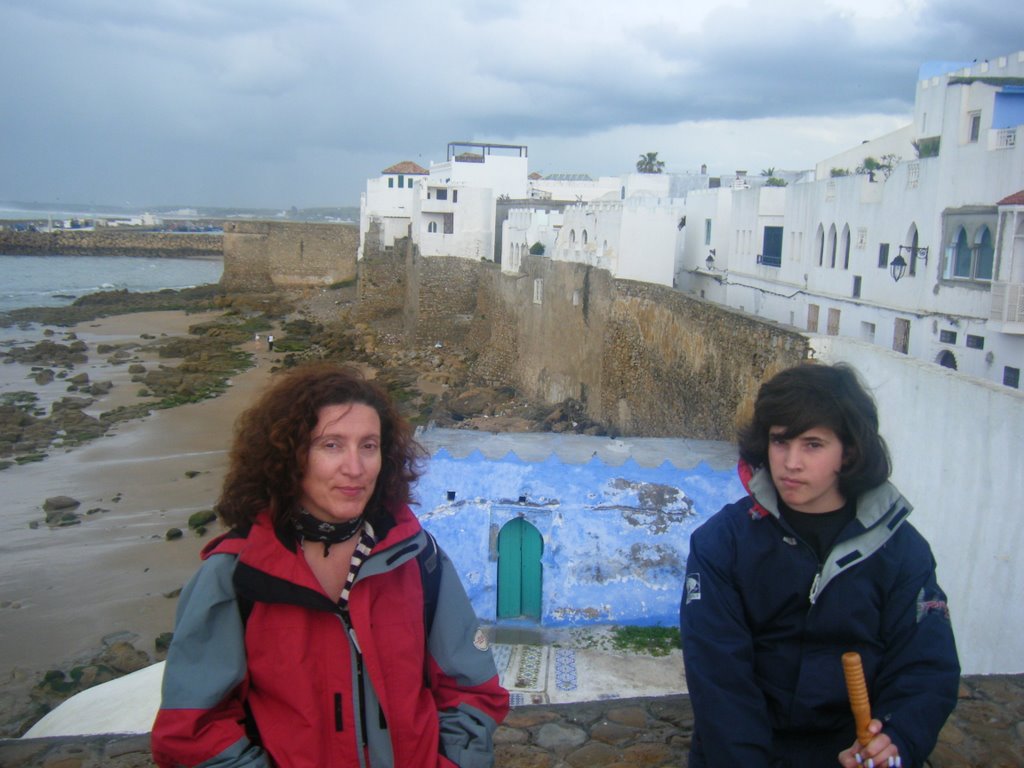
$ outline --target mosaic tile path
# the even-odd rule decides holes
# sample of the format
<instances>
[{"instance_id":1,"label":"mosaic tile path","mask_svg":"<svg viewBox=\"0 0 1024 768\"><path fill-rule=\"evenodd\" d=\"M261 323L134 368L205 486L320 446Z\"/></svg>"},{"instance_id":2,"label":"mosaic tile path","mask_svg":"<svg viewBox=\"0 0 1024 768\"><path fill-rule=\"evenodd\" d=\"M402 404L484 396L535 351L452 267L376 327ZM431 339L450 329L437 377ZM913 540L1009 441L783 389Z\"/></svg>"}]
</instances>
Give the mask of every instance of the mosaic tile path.
<instances>
[{"instance_id":1,"label":"mosaic tile path","mask_svg":"<svg viewBox=\"0 0 1024 768\"><path fill-rule=\"evenodd\" d=\"M572 691L577 689L577 679L576 656L574 649L558 648L555 651L555 671L556 687L561 691Z\"/></svg>"},{"instance_id":2,"label":"mosaic tile path","mask_svg":"<svg viewBox=\"0 0 1024 768\"><path fill-rule=\"evenodd\" d=\"M546 646L493 644L492 650L501 683L510 692L510 703L512 707L548 703L547 689L549 672L550 649Z\"/></svg>"}]
</instances>

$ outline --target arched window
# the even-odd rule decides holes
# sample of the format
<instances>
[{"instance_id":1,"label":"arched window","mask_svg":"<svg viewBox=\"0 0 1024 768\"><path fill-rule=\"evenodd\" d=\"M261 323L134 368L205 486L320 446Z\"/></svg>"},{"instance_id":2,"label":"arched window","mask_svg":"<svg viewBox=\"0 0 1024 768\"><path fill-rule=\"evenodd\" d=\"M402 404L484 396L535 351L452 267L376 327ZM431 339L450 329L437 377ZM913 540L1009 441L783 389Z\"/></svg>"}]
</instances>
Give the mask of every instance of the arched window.
<instances>
[{"instance_id":1,"label":"arched window","mask_svg":"<svg viewBox=\"0 0 1024 768\"><path fill-rule=\"evenodd\" d=\"M588 243L588 234L586 230L584 229L581 234L582 244L585 245Z\"/></svg>"},{"instance_id":2,"label":"arched window","mask_svg":"<svg viewBox=\"0 0 1024 768\"><path fill-rule=\"evenodd\" d=\"M822 225L819 224L816 234L815 243L815 247L818 257L818 266L824 266L824 231Z\"/></svg>"},{"instance_id":3,"label":"arched window","mask_svg":"<svg viewBox=\"0 0 1024 768\"><path fill-rule=\"evenodd\" d=\"M975 239L976 249L976 253L974 269L974 277L977 279L992 280L993 276L994 253L991 233L987 225L983 225L981 229L977 234Z\"/></svg>"},{"instance_id":4,"label":"arched window","mask_svg":"<svg viewBox=\"0 0 1024 768\"><path fill-rule=\"evenodd\" d=\"M953 256L952 261L953 265L952 276L960 278L971 278L971 250L965 229L960 226L953 250Z\"/></svg>"},{"instance_id":5,"label":"arched window","mask_svg":"<svg viewBox=\"0 0 1024 768\"><path fill-rule=\"evenodd\" d=\"M836 266L837 250L837 232L834 224L830 226L828 241L828 255L830 266L833 270Z\"/></svg>"},{"instance_id":6,"label":"arched window","mask_svg":"<svg viewBox=\"0 0 1024 768\"><path fill-rule=\"evenodd\" d=\"M438 229L437 222L435 221L429 221L427 229L428 233L436 233Z\"/></svg>"},{"instance_id":7,"label":"arched window","mask_svg":"<svg viewBox=\"0 0 1024 768\"><path fill-rule=\"evenodd\" d=\"M574 245L576 241L576 234L574 229L570 229L569 237L569 241L570 245Z\"/></svg>"},{"instance_id":8,"label":"arched window","mask_svg":"<svg viewBox=\"0 0 1024 768\"><path fill-rule=\"evenodd\" d=\"M917 230L916 225L912 225L911 229L910 244L910 255L909 274L912 276L916 275L916 267L918 259L919 238L919 234Z\"/></svg>"},{"instance_id":9,"label":"arched window","mask_svg":"<svg viewBox=\"0 0 1024 768\"><path fill-rule=\"evenodd\" d=\"M843 269L848 271L849 267L851 242L851 237L850 230L848 225L844 225L842 236L843 264Z\"/></svg>"},{"instance_id":10,"label":"arched window","mask_svg":"<svg viewBox=\"0 0 1024 768\"><path fill-rule=\"evenodd\" d=\"M957 370L957 362L953 353L948 350L943 350L938 356L936 362L942 366L953 370Z\"/></svg>"}]
</instances>

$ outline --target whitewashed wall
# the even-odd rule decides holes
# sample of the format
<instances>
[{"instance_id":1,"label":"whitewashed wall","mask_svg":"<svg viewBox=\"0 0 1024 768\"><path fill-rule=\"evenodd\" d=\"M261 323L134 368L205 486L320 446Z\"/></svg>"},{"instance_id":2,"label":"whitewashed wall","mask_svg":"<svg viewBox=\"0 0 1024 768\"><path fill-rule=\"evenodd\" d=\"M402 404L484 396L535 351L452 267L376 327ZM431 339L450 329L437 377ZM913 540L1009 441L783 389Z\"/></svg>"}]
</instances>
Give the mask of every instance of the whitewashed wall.
<instances>
[{"instance_id":1,"label":"whitewashed wall","mask_svg":"<svg viewBox=\"0 0 1024 768\"><path fill-rule=\"evenodd\" d=\"M1024 394L850 339L812 336L812 348L820 360L830 363L844 361L855 367L874 394L879 407L882 433L889 445L894 465L893 481L915 507L909 521L929 540L937 561L939 579L948 596L964 674L1024 673L1024 613L1020 604L1024 591L1024 530L1020 510L1024 492Z\"/></svg>"},{"instance_id":2,"label":"whitewashed wall","mask_svg":"<svg viewBox=\"0 0 1024 768\"><path fill-rule=\"evenodd\" d=\"M395 238L407 236L412 215L414 192L411 187L387 187L388 175L384 175L379 178L367 180L366 192L361 194L360 207L360 241L356 259L363 259L366 235L371 221L379 221L382 225L382 244L386 247L393 246ZM411 181L416 177L406 176Z\"/></svg>"},{"instance_id":3,"label":"whitewashed wall","mask_svg":"<svg viewBox=\"0 0 1024 768\"><path fill-rule=\"evenodd\" d=\"M601 177L595 180L569 179L539 179L529 182L530 191L530 197L546 197L546 199L588 202L596 200L615 200L621 198L620 189L621 185L619 177Z\"/></svg>"},{"instance_id":4,"label":"whitewashed wall","mask_svg":"<svg viewBox=\"0 0 1024 768\"><path fill-rule=\"evenodd\" d=\"M484 162L458 162L453 160L440 163L430 163L430 184L461 184L467 187L486 187L491 189L495 197L506 195L512 198L526 198L528 191L528 159L524 157L491 154L484 157Z\"/></svg>"},{"instance_id":5,"label":"whitewashed wall","mask_svg":"<svg viewBox=\"0 0 1024 768\"><path fill-rule=\"evenodd\" d=\"M448 192L448 200L438 200L427 195L436 188L425 182L417 185L412 220L412 235L423 256L456 256L475 260L484 259L493 260L495 207L493 193L490 188L444 187ZM453 216L453 233L444 234L444 218L445 214ZM429 232L431 222L436 225L436 232ZM458 193L455 201L454 191Z\"/></svg>"},{"instance_id":6,"label":"whitewashed wall","mask_svg":"<svg viewBox=\"0 0 1024 768\"><path fill-rule=\"evenodd\" d=\"M562 226L563 216L561 212L538 210L527 208L515 208L510 210L507 218L503 223L501 266L503 272L515 273L519 272L523 261L534 243L540 242L545 248L545 254L551 256L554 252L558 234Z\"/></svg>"}]
</instances>

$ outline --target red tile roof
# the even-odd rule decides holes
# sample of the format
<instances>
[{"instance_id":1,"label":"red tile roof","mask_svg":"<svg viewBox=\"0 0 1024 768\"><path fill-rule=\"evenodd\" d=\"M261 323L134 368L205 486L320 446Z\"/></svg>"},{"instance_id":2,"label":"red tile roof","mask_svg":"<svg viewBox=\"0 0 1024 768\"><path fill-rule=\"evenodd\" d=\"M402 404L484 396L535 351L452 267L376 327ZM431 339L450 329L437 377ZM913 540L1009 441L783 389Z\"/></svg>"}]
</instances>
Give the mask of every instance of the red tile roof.
<instances>
[{"instance_id":1,"label":"red tile roof","mask_svg":"<svg viewBox=\"0 0 1024 768\"><path fill-rule=\"evenodd\" d=\"M996 205L1003 206L1024 206L1024 189L1020 189L1019 193L1015 193L1008 198L1005 198L999 201Z\"/></svg>"},{"instance_id":2,"label":"red tile roof","mask_svg":"<svg viewBox=\"0 0 1024 768\"><path fill-rule=\"evenodd\" d=\"M381 174L395 174L418 175L428 175L429 171L412 161L403 161L383 170Z\"/></svg>"},{"instance_id":3,"label":"red tile roof","mask_svg":"<svg viewBox=\"0 0 1024 768\"><path fill-rule=\"evenodd\" d=\"M1024 189L1007 197L997 202L997 205L1024 205Z\"/></svg>"}]
</instances>

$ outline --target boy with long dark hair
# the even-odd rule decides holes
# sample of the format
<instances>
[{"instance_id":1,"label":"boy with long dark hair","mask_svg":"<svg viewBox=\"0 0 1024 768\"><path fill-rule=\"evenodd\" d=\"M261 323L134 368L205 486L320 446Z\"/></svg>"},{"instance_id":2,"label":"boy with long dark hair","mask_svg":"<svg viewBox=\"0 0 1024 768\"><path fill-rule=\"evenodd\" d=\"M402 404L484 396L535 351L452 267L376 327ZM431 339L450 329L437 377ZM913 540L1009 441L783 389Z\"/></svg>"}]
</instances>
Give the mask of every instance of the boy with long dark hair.
<instances>
[{"instance_id":1,"label":"boy with long dark hair","mask_svg":"<svg viewBox=\"0 0 1024 768\"><path fill-rule=\"evenodd\" d=\"M912 507L889 481L890 457L879 431L876 406L850 366L807 363L783 371L760 387L752 419L739 431L740 477L750 495L718 512L692 534L680 613L686 676L696 719L689 766L816 768L829 765L921 766L934 746L940 730L956 703L959 665L945 597L936 580L935 563L926 540L905 520ZM840 659L846 651L858 651L863 661L873 715L868 745L857 742Z\"/></svg>"}]
</instances>

